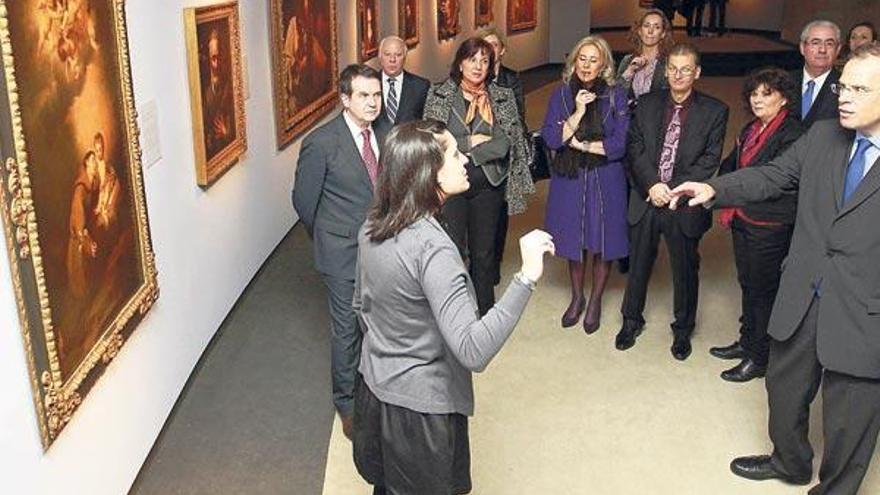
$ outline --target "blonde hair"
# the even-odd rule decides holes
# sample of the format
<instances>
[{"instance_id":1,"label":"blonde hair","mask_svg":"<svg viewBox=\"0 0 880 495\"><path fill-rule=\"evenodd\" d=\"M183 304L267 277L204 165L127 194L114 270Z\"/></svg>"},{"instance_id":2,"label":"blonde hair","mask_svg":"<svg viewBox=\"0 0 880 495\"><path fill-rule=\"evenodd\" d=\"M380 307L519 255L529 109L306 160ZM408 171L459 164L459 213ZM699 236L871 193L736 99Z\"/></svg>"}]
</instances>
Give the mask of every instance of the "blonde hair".
<instances>
[{"instance_id":1,"label":"blonde hair","mask_svg":"<svg viewBox=\"0 0 880 495\"><path fill-rule=\"evenodd\" d=\"M497 28L490 26L480 29L476 34L477 37L484 39L490 36L495 36L499 41L503 48L507 46L507 40L504 34L501 33Z\"/></svg>"},{"instance_id":2,"label":"blonde hair","mask_svg":"<svg viewBox=\"0 0 880 495\"><path fill-rule=\"evenodd\" d=\"M581 50L586 46L593 46L602 54L603 60L603 67L600 76L606 83L609 87L614 85L616 81L614 69L614 59L609 45L602 37L591 35L583 38L577 42L567 56L565 66L563 70L562 77L563 81L568 84L574 71L574 65Z\"/></svg>"}]
</instances>

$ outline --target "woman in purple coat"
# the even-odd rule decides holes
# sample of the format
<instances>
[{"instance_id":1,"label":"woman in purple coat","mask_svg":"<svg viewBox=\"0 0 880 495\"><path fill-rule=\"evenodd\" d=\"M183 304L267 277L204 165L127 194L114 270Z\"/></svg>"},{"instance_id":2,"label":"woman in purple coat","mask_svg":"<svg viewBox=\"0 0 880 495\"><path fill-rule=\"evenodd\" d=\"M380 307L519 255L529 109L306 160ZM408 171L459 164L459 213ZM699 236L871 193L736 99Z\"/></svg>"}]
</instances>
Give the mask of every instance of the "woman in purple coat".
<instances>
[{"instance_id":1,"label":"woman in purple coat","mask_svg":"<svg viewBox=\"0 0 880 495\"><path fill-rule=\"evenodd\" d=\"M562 327L574 326L586 308L583 324L584 331L590 335L600 327L601 300L610 272L612 261L628 256L628 244L626 214L626 180L623 164L629 119L625 90L615 87L614 64L609 45L601 37L589 36L579 41L570 52L563 73L563 83L552 94L542 129L542 136L549 147L557 151L553 161L545 223L556 244L556 255L568 259L571 284L571 301L562 318ZM592 257L592 287L588 305L583 294L587 257Z\"/></svg>"}]
</instances>

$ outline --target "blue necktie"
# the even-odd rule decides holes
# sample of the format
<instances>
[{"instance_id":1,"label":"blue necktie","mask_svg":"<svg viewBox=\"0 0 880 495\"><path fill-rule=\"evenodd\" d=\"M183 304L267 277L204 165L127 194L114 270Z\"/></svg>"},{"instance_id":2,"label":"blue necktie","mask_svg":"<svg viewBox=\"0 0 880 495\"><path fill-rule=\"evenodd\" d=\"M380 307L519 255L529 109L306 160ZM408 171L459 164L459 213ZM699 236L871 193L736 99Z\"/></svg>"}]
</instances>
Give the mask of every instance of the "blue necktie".
<instances>
[{"instance_id":1,"label":"blue necktie","mask_svg":"<svg viewBox=\"0 0 880 495\"><path fill-rule=\"evenodd\" d=\"M804 120L809 112L810 109L813 102L813 95L815 84L815 80L811 80L807 82L807 90L803 93L801 109L801 120Z\"/></svg>"},{"instance_id":2,"label":"blue necktie","mask_svg":"<svg viewBox=\"0 0 880 495\"><path fill-rule=\"evenodd\" d=\"M867 138L859 138L857 141L857 147L855 152L848 165L845 180L843 196L843 203L845 203L855 191L865 174L866 158L866 152L873 145Z\"/></svg>"}]
</instances>

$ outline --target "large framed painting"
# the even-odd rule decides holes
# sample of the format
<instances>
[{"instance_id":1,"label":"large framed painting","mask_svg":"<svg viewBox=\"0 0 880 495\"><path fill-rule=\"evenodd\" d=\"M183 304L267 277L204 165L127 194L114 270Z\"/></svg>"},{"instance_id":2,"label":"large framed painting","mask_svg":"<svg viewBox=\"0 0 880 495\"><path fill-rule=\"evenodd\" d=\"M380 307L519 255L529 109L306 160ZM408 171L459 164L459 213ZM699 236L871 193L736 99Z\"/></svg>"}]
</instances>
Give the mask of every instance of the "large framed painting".
<instances>
[{"instance_id":1,"label":"large framed painting","mask_svg":"<svg viewBox=\"0 0 880 495\"><path fill-rule=\"evenodd\" d=\"M238 1L198 8L189 8L184 11L196 173L198 185L207 187L238 161L247 148L238 6Z\"/></svg>"},{"instance_id":2,"label":"large framed painting","mask_svg":"<svg viewBox=\"0 0 880 495\"><path fill-rule=\"evenodd\" d=\"M475 25L477 28L493 23L493 0L475 0L474 7L475 5Z\"/></svg>"},{"instance_id":3,"label":"large framed painting","mask_svg":"<svg viewBox=\"0 0 880 495\"><path fill-rule=\"evenodd\" d=\"M420 20L419 11L419 0L399 0L398 5L398 27L399 35L405 42L409 49L417 45L419 41L419 24Z\"/></svg>"},{"instance_id":4,"label":"large framed painting","mask_svg":"<svg viewBox=\"0 0 880 495\"><path fill-rule=\"evenodd\" d=\"M508 33L534 29L537 25L537 0L508 0L507 13Z\"/></svg>"},{"instance_id":5,"label":"large framed painting","mask_svg":"<svg viewBox=\"0 0 880 495\"><path fill-rule=\"evenodd\" d=\"M377 0L358 0L358 16L359 60L363 62L376 56L378 52L379 35L378 33Z\"/></svg>"},{"instance_id":6,"label":"large framed painting","mask_svg":"<svg viewBox=\"0 0 880 495\"><path fill-rule=\"evenodd\" d=\"M270 0L271 46L277 146L282 149L335 107L338 99L336 0Z\"/></svg>"},{"instance_id":7,"label":"large framed painting","mask_svg":"<svg viewBox=\"0 0 880 495\"><path fill-rule=\"evenodd\" d=\"M438 4L437 11L437 19L438 39L441 41L453 38L460 32L460 0L437 0Z\"/></svg>"},{"instance_id":8,"label":"large framed painting","mask_svg":"<svg viewBox=\"0 0 880 495\"><path fill-rule=\"evenodd\" d=\"M0 0L0 47L4 72L0 81L0 150L3 162L0 171L0 199L14 288L43 445L47 448L58 435L158 296L157 277L148 223L128 51L124 0Z\"/></svg>"}]
</instances>

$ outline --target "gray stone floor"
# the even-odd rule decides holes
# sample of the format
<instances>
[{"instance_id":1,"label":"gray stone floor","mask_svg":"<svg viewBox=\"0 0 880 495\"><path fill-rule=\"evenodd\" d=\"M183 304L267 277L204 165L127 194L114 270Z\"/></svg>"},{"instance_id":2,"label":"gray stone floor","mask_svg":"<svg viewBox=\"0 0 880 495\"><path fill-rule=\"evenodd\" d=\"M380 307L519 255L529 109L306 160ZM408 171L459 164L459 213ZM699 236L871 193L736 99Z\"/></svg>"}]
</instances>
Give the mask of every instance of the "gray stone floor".
<instances>
[{"instance_id":1,"label":"gray stone floor","mask_svg":"<svg viewBox=\"0 0 880 495\"><path fill-rule=\"evenodd\" d=\"M131 490L131 495L262 494L285 494L308 495L321 493L333 412L330 396L328 326L323 282L311 266L311 244L302 226L292 229L244 292L200 360Z\"/></svg>"}]
</instances>

